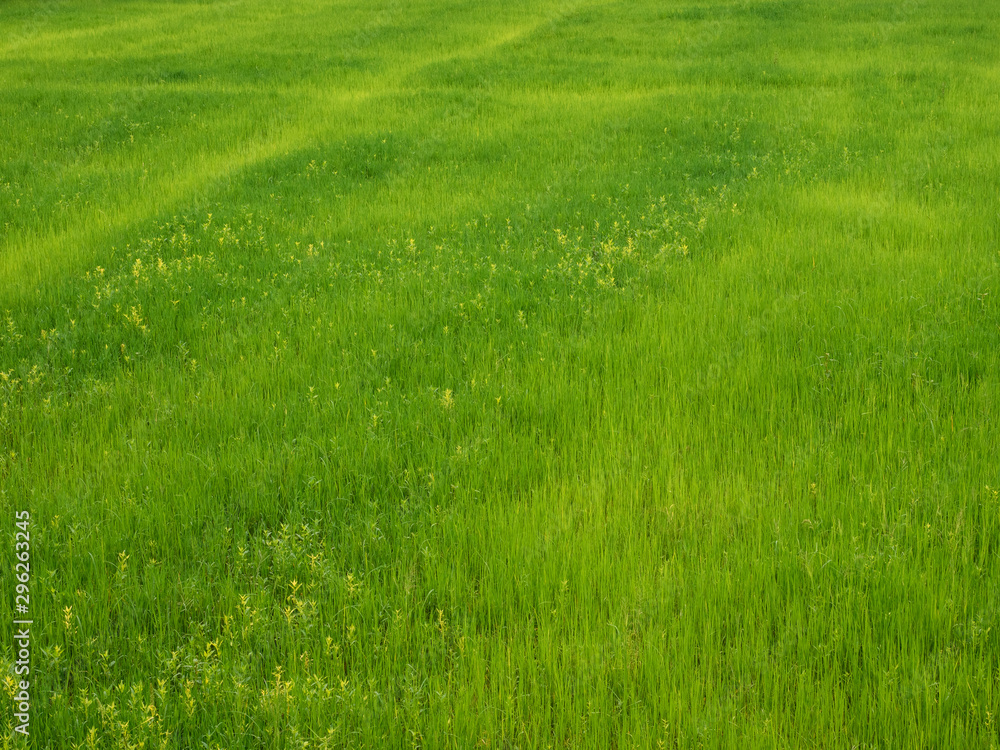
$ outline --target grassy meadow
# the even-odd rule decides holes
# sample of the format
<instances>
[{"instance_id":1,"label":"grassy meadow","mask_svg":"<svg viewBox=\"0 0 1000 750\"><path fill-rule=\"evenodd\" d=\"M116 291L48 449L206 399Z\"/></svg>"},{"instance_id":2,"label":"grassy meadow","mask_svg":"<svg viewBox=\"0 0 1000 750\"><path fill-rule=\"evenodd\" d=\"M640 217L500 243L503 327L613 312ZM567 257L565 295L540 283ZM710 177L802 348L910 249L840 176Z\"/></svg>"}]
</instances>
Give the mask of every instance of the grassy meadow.
<instances>
[{"instance_id":1,"label":"grassy meadow","mask_svg":"<svg viewBox=\"0 0 1000 750\"><path fill-rule=\"evenodd\" d=\"M972 0L723 0L552 1L246 0L8 0L0 5L0 489L6 545L0 615L14 621L14 513L31 511L31 736L16 734L12 708L0 712L0 748L374 748L1000 748L1000 5ZM0 638L5 695L15 696L15 643Z\"/></svg>"}]
</instances>

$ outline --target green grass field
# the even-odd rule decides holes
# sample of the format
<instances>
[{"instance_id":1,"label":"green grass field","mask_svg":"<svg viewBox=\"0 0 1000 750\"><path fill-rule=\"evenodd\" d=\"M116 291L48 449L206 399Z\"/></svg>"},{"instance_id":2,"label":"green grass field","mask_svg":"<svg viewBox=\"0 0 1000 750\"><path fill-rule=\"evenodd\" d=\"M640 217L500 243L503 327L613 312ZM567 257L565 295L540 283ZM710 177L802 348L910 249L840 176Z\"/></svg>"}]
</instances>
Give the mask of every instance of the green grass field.
<instances>
[{"instance_id":1,"label":"green grass field","mask_svg":"<svg viewBox=\"0 0 1000 750\"><path fill-rule=\"evenodd\" d=\"M0 5L0 494L7 544L0 596L4 690L0 748L838 748L997 748L1000 741L1000 4L970 0L641 0L629 3L418 0L7 1ZM15 619L31 616L30 736L16 732ZM30 608L16 612L15 512L30 511Z\"/></svg>"}]
</instances>

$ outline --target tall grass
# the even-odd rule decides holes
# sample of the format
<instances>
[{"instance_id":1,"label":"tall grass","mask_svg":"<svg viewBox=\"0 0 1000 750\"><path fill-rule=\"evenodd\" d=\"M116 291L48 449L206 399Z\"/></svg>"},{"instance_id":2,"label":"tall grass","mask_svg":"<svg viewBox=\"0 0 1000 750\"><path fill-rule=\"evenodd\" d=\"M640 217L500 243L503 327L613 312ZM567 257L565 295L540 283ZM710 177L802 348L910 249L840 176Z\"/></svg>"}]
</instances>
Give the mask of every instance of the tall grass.
<instances>
[{"instance_id":1,"label":"tall grass","mask_svg":"<svg viewBox=\"0 0 1000 750\"><path fill-rule=\"evenodd\" d=\"M33 711L30 748L601 747L996 747L1000 742L998 387L998 9L972 2L887 2L495 3L116 3L38 4L16 0L0 10L0 503L32 514ZM14 570L5 566L0 611L13 620ZM23 746L4 712L2 746ZM2 640L3 666L14 664L14 644Z\"/></svg>"}]
</instances>

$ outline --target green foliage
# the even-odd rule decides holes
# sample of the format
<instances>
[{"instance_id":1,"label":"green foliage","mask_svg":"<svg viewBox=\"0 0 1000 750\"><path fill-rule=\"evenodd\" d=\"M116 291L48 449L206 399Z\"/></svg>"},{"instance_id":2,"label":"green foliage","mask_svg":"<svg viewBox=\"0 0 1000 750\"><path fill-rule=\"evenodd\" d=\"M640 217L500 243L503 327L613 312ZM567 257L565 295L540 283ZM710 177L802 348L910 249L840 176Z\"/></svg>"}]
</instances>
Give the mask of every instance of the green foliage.
<instances>
[{"instance_id":1,"label":"green foliage","mask_svg":"<svg viewBox=\"0 0 1000 750\"><path fill-rule=\"evenodd\" d=\"M998 10L970 2L864 2L514 3L205 2L40 4L17 0L0 8L4 116L0 128L0 501L7 519L27 508L32 518L33 748L633 747L997 747L1000 700L1000 478L996 471L1000 280L996 74ZM0 613L13 620L14 568L5 565ZM14 695L12 642L0 648L6 691ZM11 712L0 717L3 747L14 745Z\"/></svg>"}]
</instances>

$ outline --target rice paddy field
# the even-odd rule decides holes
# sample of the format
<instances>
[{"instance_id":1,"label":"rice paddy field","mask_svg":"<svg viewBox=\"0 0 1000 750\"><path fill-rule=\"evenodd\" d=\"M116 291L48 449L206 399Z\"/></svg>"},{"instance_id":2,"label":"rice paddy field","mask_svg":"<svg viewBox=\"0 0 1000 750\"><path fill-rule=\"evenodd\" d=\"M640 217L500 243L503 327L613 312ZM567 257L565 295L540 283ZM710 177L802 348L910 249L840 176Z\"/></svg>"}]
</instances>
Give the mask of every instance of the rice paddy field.
<instances>
[{"instance_id":1,"label":"rice paddy field","mask_svg":"<svg viewBox=\"0 0 1000 750\"><path fill-rule=\"evenodd\" d=\"M231 748L998 748L1000 719L1000 5L976 0L480 0L177 0L5 0L0 6L0 500L3 530L0 748L226 749ZM17 620L31 619L29 673L22 666Z\"/></svg>"}]
</instances>

